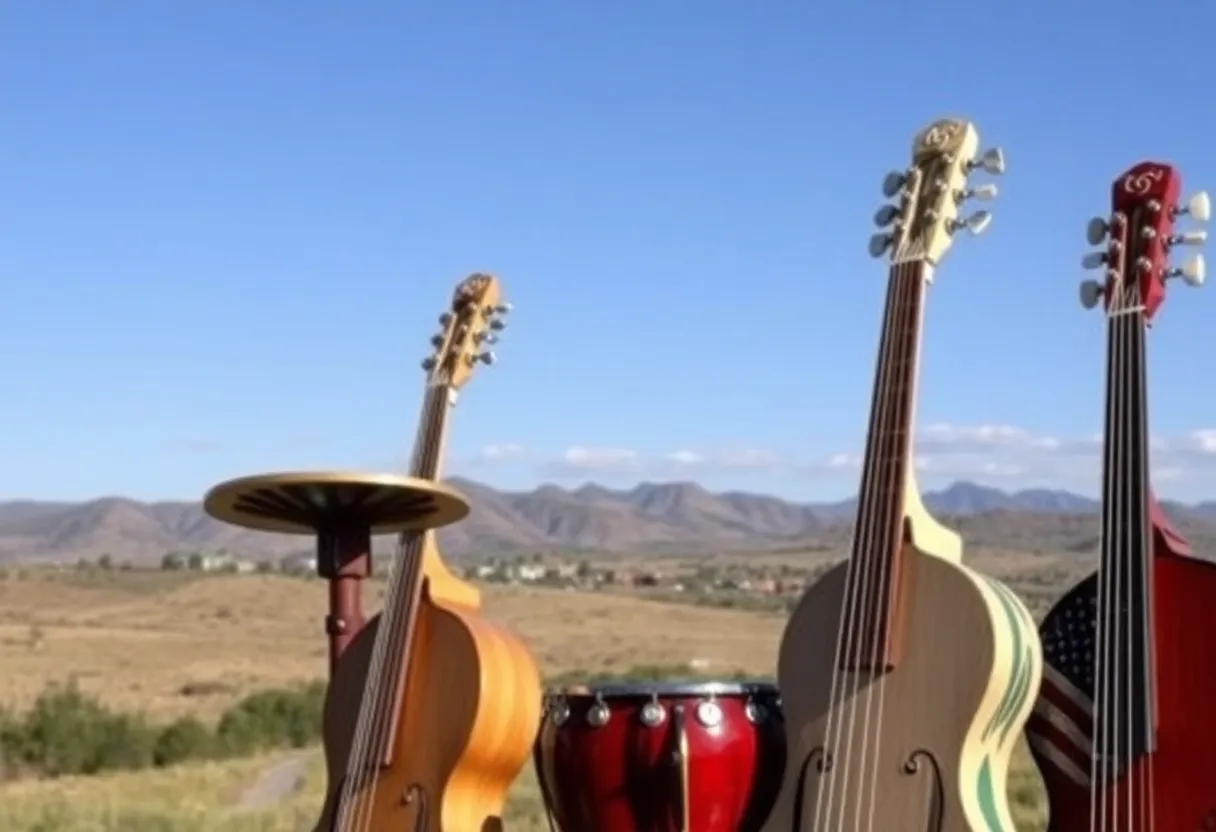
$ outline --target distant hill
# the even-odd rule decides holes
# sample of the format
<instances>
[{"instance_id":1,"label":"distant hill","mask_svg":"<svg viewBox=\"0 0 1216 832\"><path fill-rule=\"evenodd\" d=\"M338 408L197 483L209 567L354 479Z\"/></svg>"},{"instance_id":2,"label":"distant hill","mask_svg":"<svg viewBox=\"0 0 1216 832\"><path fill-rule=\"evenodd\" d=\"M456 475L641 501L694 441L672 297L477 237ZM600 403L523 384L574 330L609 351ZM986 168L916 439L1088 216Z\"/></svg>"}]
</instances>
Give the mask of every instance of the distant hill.
<instances>
[{"instance_id":1,"label":"distant hill","mask_svg":"<svg viewBox=\"0 0 1216 832\"><path fill-rule=\"evenodd\" d=\"M468 520L440 532L445 553L452 556L552 550L616 553L768 550L813 544L837 547L846 544L856 502L798 504L767 495L738 492L712 493L694 483L643 483L625 491L589 484L570 490L548 484L528 492L505 492L470 480L455 479L450 482L466 494L474 507ZM19 501L0 502L0 560L66 560L109 553L115 558L150 563L167 551L235 551L254 557L272 557L312 548L306 537L247 532L207 518L199 503L137 501L121 498L104 498L82 503ZM1098 533L1097 501L1064 491L1033 489L1011 492L959 481L945 489L925 494L926 506L962 532L970 545L1024 550L1085 551L1095 547ZM1167 504L1166 509L1196 547L1211 550L1216 542L1216 502L1195 505Z\"/></svg>"}]
</instances>

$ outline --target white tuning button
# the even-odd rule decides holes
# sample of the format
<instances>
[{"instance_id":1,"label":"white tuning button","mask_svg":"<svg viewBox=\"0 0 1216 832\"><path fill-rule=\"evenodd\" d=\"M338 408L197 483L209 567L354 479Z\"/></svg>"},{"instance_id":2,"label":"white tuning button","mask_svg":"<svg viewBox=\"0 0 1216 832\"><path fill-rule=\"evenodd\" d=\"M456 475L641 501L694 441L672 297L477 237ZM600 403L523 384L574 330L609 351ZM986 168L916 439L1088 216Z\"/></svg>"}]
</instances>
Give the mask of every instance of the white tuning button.
<instances>
[{"instance_id":1,"label":"white tuning button","mask_svg":"<svg viewBox=\"0 0 1216 832\"><path fill-rule=\"evenodd\" d=\"M985 184L963 191L957 191L955 195L956 202L961 203L968 199L990 200L996 197L998 193L998 187L994 184Z\"/></svg>"},{"instance_id":2,"label":"white tuning button","mask_svg":"<svg viewBox=\"0 0 1216 832\"><path fill-rule=\"evenodd\" d=\"M1109 226L1105 219L1100 217L1095 217L1088 222L1086 236L1087 242L1091 245L1099 245L1104 241L1109 230Z\"/></svg>"},{"instance_id":3,"label":"white tuning button","mask_svg":"<svg viewBox=\"0 0 1216 832\"><path fill-rule=\"evenodd\" d=\"M1003 152L1000 148L992 148L985 151L981 156L966 163L966 170L969 172L977 168L981 168L988 173L994 175L999 175L1005 172L1005 163Z\"/></svg>"},{"instance_id":4,"label":"white tuning button","mask_svg":"<svg viewBox=\"0 0 1216 832\"><path fill-rule=\"evenodd\" d=\"M882 189L883 195L889 198L893 197L899 193L906 183L906 176L900 172L889 172L883 180Z\"/></svg>"},{"instance_id":5,"label":"white tuning button","mask_svg":"<svg viewBox=\"0 0 1216 832\"><path fill-rule=\"evenodd\" d=\"M1084 256L1081 263L1083 268L1089 270L1103 268L1108 260L1107 252L1092 252Z\"/></svg>"},{"instance_id":6,"label":"white tuning button","mask_svg":"<svg viewBox=\"0 0 1216 832\"><path fill-rule=\"evenodd\" d=\"M1206 266L1204 257L1200 254L1196 254L1178 267L1171 269L1167 273L1166 277L1181 277L1186 284L1192 287L1198 287L1204 284L1206 273Z\"/></svg>"},{"instance_id":7,"label":"white tuning button","mask_svg":"<svg viewBox=\"0 0 1216 832\"><path fill-rule=\"evenodd\" d=\"M965 229L974 236L980 235L987 229L991 222L992 216L990 212L982 210L974 213L962 220L954 220L949 223L949 229L950 233L954 233L960 230Z\"/></svg>"},{"instance_id":8,"label":"white tuning button","mask_svg":"<svg viewBox=\"0 0 1216 832\"><path fill-rule=\"evenodd\" d=\"M1207 238L1207 230L1199 229L1179 233L1168 238L1169 245L1200 245L1206 242Z\"/></svg>"},{"instance_id":9,"label":"white tuning button","mask_svg":"<svg viewBox=\"0 0 1216 832\"><path fill-rule=\"evenodd\" d=\"M893 235L885 233L879 233L871 236L868 246L870 256L877 258L882 256L886 250L893 242Z\"/></svg>"},{"instance_id":10,"label":"white tuning button","mask_svg":"<svg viewBox=\"0 0 1216 832\"><path fill-rule=\"evenodd\" d=\"M1211 211L1211 203L1207 191L1198 191L1190 197L1185 205L1175 207L1173 211L1174 215L1188 214L1200 222L1206 222L1210 219Z\"/></svg>"},{"instance_id":11,"label":"white tuning button","mask_svg":"<svg viewBox=\"0 0 1216 832\"><path fill-rule=\"evenodd\" d=\"M1104 291L1103 286L1094 280L1086 280L1081 283L1079 287L1079 293L1081 305L1086 309L1091 309L1095 307L1099 301Z\"/></svg>"},{"instance_id":12,"label":"white tuning button","mask_svg":"<svg viewBox=\"0 0 1216 832\"><path fill-rule=\"evenodd\" d=\"M884 205L874 214L874 223L879 227L885 227L891 224L899 215L899 211L896 207L889 205Z\"/></svg>"}]
</instances>

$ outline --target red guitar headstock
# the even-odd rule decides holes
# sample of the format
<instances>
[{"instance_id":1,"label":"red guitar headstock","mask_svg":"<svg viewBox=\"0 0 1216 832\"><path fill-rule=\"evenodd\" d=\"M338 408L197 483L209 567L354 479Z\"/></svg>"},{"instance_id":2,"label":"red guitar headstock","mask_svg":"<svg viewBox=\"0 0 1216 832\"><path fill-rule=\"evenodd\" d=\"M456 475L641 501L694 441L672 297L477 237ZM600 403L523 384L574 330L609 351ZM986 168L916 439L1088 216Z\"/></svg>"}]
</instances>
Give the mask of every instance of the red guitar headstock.
<instances>
[{"instance_id":1,"label":"red guitar headstock","mask_svg":"<svg viewBox=\"0 0 1216 832\"><path fill-rule=\"evenodd\" d=\"M1164 300L1166 279L1180 277L1190 286L1200 286L1205 279L1205 262L1202 254L1195 254L1176 267L1169 264L1171 248L1182 245L1202 245L1208 233L1201 229L1177 232L1174 227L1178 216L1189 215L1199 222L1207 222L1212 208L1207 193L1201 190L1180 205L1181 178L1176 169L1165 163L1141 162L1118 177L1112 185L1112 213L1110 219L1095 218L1089 222L1087 237L1091 246L1107 242L1106 250L1085 255L1083 266L1088 269L1105 269L1105 279L1084 281L1081 286L1081 301L1084 308L1093 308L1102 299L1109 315L1142 307L1145 319L1150 320Z\"/></svg>"}]
</instances>

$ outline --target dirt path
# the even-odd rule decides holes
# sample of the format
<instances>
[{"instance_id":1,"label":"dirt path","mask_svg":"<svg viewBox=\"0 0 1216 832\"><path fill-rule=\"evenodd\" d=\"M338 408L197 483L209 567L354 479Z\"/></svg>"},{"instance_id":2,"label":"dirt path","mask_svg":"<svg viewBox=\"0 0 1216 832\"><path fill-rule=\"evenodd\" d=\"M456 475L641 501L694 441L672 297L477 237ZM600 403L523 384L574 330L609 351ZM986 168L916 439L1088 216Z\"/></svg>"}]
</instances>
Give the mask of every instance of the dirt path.
<instances>
[{"instance_id":1,"label":"dirt path","mask_svg":"<svg viewBox=\"0 0 1216 832\"><path fill-rule=\"evenodd\" d=\"M308 764L308 754L301 752L290 756L264 770L259 777L242 795L238 803L238 808L245 810L257 810L272 806L291 796L302 787Z\"/></svg>"}]
</instances>

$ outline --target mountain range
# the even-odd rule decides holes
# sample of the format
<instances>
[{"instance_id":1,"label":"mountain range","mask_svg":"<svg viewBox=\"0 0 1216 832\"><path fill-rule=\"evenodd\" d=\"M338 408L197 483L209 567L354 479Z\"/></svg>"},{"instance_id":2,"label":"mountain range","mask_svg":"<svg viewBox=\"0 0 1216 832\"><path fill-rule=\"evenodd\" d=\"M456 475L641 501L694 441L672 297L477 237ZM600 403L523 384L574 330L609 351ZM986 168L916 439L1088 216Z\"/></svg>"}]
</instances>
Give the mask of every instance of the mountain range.
<instances>
[{"instance_id":1,"label":"mountain range","mask_svg":"<svg viewBox=\"0 0 1216 832\"><path fill-rule=\"evenodd\" d=\"M844 547L857 502L798 503L760 494L737 492L713 493L691 482L644 483L623 491L590 483L571 490L548 484L528 492L506 492L471 480L453 479L448 482L468 496L473 508L467 520L439 532L445 554L455 556L536 551L581 551L607 553L755 551L807 546ZM77 503L22 500L0 502L0 561L61 561L110 553L115 560L152 563L168 551L230 551L261 559L310 550L311 542L307 537L250 532L210 519L197 502L141 502L115 496ZM1099 502L1067 491L1036 489L1009 492L964 481L924 495L927 508L964 534L967 544L1016 550L1088 551L1097 544ZM1216 542L1216 502L1164 506L1181 531L1199 548Z\"/></svg>"}]
</instances>

